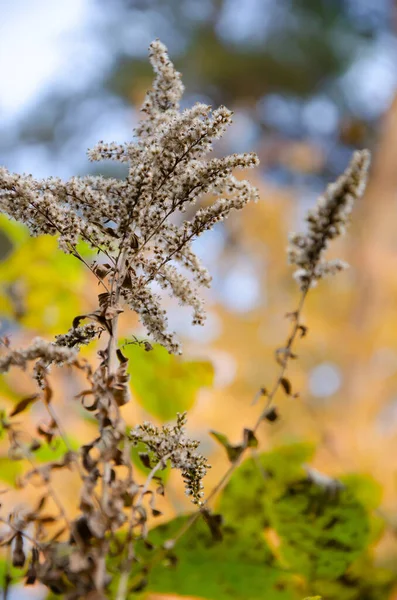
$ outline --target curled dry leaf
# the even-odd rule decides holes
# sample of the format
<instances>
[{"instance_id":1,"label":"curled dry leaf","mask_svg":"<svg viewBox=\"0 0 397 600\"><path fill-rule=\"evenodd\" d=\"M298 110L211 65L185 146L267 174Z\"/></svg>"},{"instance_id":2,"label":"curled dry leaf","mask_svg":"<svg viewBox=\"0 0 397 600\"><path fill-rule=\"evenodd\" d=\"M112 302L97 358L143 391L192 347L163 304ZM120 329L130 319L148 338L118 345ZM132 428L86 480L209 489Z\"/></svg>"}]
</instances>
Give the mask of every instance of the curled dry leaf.
<instances>
[{"instance_id":1,"label":"curled dry leaf","mask_svg":"<svg viewBox=\"0 0 397 600\"><path fill-rule=\"evenodd\" d=\"M38 394L34 394L18 402L17 404L10 413L8 417L12 417L23 412L27 408L32 404L36 402L40 397L40 395Z\"/></svg>"}]
</instances>

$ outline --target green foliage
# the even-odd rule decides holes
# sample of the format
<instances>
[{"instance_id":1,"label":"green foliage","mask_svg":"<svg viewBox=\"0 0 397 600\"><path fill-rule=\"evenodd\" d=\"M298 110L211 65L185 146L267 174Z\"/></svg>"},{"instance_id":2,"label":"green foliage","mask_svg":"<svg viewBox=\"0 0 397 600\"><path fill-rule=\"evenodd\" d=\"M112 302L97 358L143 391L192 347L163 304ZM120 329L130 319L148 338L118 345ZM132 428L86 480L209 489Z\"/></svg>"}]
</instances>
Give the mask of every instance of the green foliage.
<instances>
[{"instance_id":1,"label":"green foliage","mask_svg":"<svg viewBox=\"0 0 397 600\"><path fill-rule=\"evenodd\" d=\"M373 558L369 553L365 553L349 567L343 576L334 580L318 580L312 583L312 590L314 593L319 592L324 600L385 600L389 598L392 586L396 583L395 576L392 572L386 569L375 566Z\"/></svg>"},{"instance_id":2,"label":"green foliage","mask_svg":"<svg viewBox=\"0 0 397 600\"><path fill-rule=\"evenodd\" d=\"M129 359L129 372L131 376L131 387L141 405L151 414L163 421L174 419L177 412L183 412L190 409L194 404L198 390L203 387L212 385L214 373L211 363L204 361L186 361L179 356L171 355L163 346L155 345L153 350L147 352L138 344L128 344L123 346L123 352Z\"/></svg>"},{"instance_id":3,"label":"green foliage","mask_svg":"<svg viewBox=\"0 0 397 600\"><path fill-rule=\"evenodd\" d=\"M366 547L369 531L368 517L364 508L355 498L349 490L337 490L324 488L310 481L301 480L289 486L284 492L272 499L268 506L271 526L275 529L282 542L281 547L281 554L293 570L305 575L310 582L319 579L333 580L343 575L347 568Z\"/></svg>"},{"instance_id":4,"label":"green foliage","mask_svg":"<svg viewBox=\"0 0 397 600\"><path fill-rule=\"evenodd\" d=\"M82 266L76 258L66 255L57 249L57 240L50 236L30 237L26 228L0 215L0 229L9 239L13 246L5 261L0 262L0 302L2 315L16 319L26 328L39 329L41 333L59 333L70 328L73 317L81 311L81 293L84 277Z\"/></svg>"},{"instance_id":5,"label":"green foliage","mask_svg":"<svg viewBox=\"0 0 397 600\"><path fill-rule=\"evenodd\" d=\"M341 476L340 481L353 492L357 499L369 510L373 510L377 508L381 502L382 496L382 486L369 475L359 474L354 473Z\"/></svg>"},{"instance_id":6,"label":"green foliage","mask_svg":"<svg viewBox=\"0 0 397 600\"><path fill-rule=\"evenodd\" d=\"M0 589L3 591L7 578L9 578L9 583L17 582L20 581L24 574L24 569L13 567L11 563L0 557Z\"/></svg>"},{"instance_id":7,"label":"green foliage","mask_svg":"<svg viewBox=\"0 0 397 600\"><path fill-rule=\"evenodd\" d=\"M155 566L150 574L148 590L157 592L193 596L215 600L255 600L262 597L268 600L293 600L292 588L289 576L276 564L270 550L262 537L231 527L225 528L223 541L218 542L213 540L207 525L200 518L181 539L177 546L177 563L172 567L173 558L170 554L163 563ZM179 517L151 531L149 538L152 543L158 545L175 536L188 517Z\"/></svg>"},{"instance_id":8,"label":"green foliage","mask_svg":"<svg viewBox=\"0 0 397 600\"><path fill-rule=\"evenodd\" d=\"M16 479L22 474L23 470L23 465L21 461L11 460L6 456L0 456L0 482L8 483L7 484L12 487L15 487L16 483Z\"/></svg>"},{"instance_id":9,"label":"green foliage","mask_svg":"<svg viewBox=\"0 0 397 600\"><path fill-rule=\"evenodd\" d=\"M60 460L68 451L69 449L63 440L58 437L52 444L44 443L39 449L34 452L34 457L36 461L41 462L48 462ZM68 436L68 444L73 451L77 451L81 447L81 443L75 439Z\"/></svg>"}]
</instances>

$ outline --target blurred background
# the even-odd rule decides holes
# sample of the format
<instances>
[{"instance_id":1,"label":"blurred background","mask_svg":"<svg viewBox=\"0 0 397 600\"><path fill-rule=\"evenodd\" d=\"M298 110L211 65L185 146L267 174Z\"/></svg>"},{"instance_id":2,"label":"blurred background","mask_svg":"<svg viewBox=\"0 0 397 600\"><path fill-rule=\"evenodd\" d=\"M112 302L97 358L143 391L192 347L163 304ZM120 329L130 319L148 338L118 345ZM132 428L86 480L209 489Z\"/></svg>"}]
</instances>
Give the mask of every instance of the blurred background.
<instances>
[{"instance_id":1,"label":"blurred background","mask_svg":"<svg viewBox=\"0 0 397 600\"><path fill-rule=\"evenodd\" d=\"M327 184L344 170L355 148L369 147L373 154L370 181L365 197L356 208L348 236L332 248L329 255L349 261L350 269L311 291L304 313L309 335L301 341L289 373L294 392L300 392L300 398L277 397L281 419L261 432L262 448L290 441L308 440L316 444L315 467L330 475L353 471L369 474L382 484L382 511L390 524L397 520L397 156L397 6L394 0L117 0L70 0L61 3L48 0L0 0L0 163L9 169L41 177L99 173L124 176L114 164L88 163L85 152L99 140L122 142L131 138L139 116L139 106L153 78L146 51L150 41L158 37L167 45L186 87L184 107L200 101L216 106L224 104L235 111L233 126L215 148L218 154L255 150L262 160L258 171L246 174L260 189L260 200L201 238L195 246L213 275L213 285L206 297L208 318L204 328L191 327L189 311L170 304L170 324L183 338L185 368L163 367L164 381L159 381L155 360L147 376L149 394L159 395L153 402L169 409L148 410L142 390L141 401L128 409L131 423L147 418L168 419L178 410L189 407L191 433L199 438L214 467L206 479L208 491L226 467L225 455L208 436L208 429L221 430L237 443L243 427L253 423L259 407L250 405L260 387L271 387L276 371L273 351L286 340L289 325L284 313L295 310L300 296L285 254L288 232L303 227L304 214ZM49 338L68 329L74 316L96 306L97 283L73 259L57 253L55 239L30 240L25 231L1 218L0 257L0 306L2 333L22 342L38 334ZM188 400L178 391L178 377L186 377L187 365L208 370L206 360L213 365L214 377L208 376L208 386L193 390ZM29 380L8 378L0 389L6 401L31 390ZM60 397L59 407L78 438L90 435L90 423L75 425L79 413L64 408ZM378 549L392 562L397 554L392 526ZM187 506L177 482L169 498L169 515ZM143 333L132 316L123 322L126 337Z\"/></svg>"}]
</instances>

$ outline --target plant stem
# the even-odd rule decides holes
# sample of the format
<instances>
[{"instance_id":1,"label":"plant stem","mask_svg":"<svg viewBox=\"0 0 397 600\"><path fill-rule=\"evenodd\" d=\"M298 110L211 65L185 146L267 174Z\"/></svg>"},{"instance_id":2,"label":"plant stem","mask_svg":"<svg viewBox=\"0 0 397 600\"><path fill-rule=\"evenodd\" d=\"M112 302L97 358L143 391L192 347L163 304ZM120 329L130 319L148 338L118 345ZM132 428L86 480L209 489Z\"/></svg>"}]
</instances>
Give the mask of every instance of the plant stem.
<instances>
[{"instance_id":1,"label":"plant stem","mask_svg":"<svg viewBox=\"0 0 397 600\"><path fill-rule=\"evenodd\" d=\"M135 505L132 507L131 522L127 536L128 544L128 548L127 557L125 561L125 567L124 567L120 577L117 593L116 600L126 600L128 591L127 589L129 574L130 576L130 568L133 556L133 538L132 534L133 522L133 515L137 508L141 506L144 496L148 490L150 484L157 471L164 467L165 463L171 455L167 455L162 458L151 470L140 492Z\"/></svg>"}]
</instances>

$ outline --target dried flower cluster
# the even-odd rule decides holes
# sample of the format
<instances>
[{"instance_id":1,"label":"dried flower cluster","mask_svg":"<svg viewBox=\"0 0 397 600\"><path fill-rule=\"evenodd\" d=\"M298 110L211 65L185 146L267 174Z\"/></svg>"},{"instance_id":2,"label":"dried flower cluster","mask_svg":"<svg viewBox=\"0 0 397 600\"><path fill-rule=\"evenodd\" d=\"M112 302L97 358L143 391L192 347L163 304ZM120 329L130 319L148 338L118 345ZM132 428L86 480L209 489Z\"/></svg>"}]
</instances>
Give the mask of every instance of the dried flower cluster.
<instances>
[{"instance_id":1,"label":"dried flower cluster","mask_svg":"<svg viewBox=\"0 0 397 600\"><path fill-rule=\"evenodd\" d=\"M147 422L135 427L130 434L131 439L134 443L143 442L151 453L147 455L147 461L154 461L154 465L161 462L164 468L169 459L171 467L180 470L186 486L186 494L192 497L193 502L198 505L202 504L203 488L202 480L206 473L209 466L206 458L196 451L200 443L186 437L185 427L187 419L186 413L177 415L177 422L174 426L166 425L159 428Z\"/></svg>"},{"instance_id":2,"label":"dried flower cluster","mask_svg":"<svg viewBox=\"0 0 397 600\"><path fill-rule=\"evenodd\" d=\"M66 334L60 334L55 336L55 345L60 346L71 348L89 344L91 341L99 336L104 329L93 323L89 323L85 325L71 328Z\"/></svg>"},{"instance_id":3,"label":"dried flower cluster","mask_svg":"<svg viewBox=\"0 0 397 600\"><path fill-rule=\"evenodd\" d=\"M107 262L91 267L99 279L113 282L112 290L137 312L152 337L173 352L179 351L179 346L173 334L167 331L167 320L159 294L152 291L154 282L182 303L193 307L193 323L202 325L205 315L195 284L209 286L210 276L192 250L191 243L198 236L228 216L232 209L239 209L257 197L257 191L246 181L239 181L231 174L235 168L249 168L259 163L255 154L236 154L222 158L205 159L215 139L220 138L231 122L232 113L223 106L213 111L210 106L199 104L180 112L179 103L184 89L179 74L169 60L166 49L158 40L150 46L150 58L156 74L153 90L149 92L142 108L146 116L137 127L134 141L122 145L102 142L88 152L90 159L96 161L109 159L128 164L128 175L124 181L98 176L74 177L65 182L57 178L38 180L29 175L12 174L6 168L0 168L0 211L27 225L33 235L45 234L58 235L60 248L78 257L76 245L81 238L101 252ZM219 197L215 202L192 213L192 207L203 194ZM190 274L189 278L182 273L180 267Z\"/></svg>"},{"instance_id":4,"label":"dried flower cluster","mask_svg":"<svg viewBox=\"0 0 397 600\"><path fill-rule=\"evenodd\" d=\"M49 343L40 338L35 338L28 348L9 350L6 354L0 358L0 373L4 373L8 371L10 367L15 366L26 369L28 362L40 359L49 363L55 363L59 365L72 363L76 360L78 352L77 349L59 346L55 344Z\"/></svg>"},{"instance_id":5,"label":"dried flower cluster","mask_svg":"<svg viewBox=\"0 0 397 600\"><path fill-rule=\"evenodd\" d=\"M334 183L329 185L324 194L318 200L316 207L309 211L307 218L308 230L307 234L297 233L292 233L289 238L288 257L290 263L300 267L295 271L294 276L303 290L316 284L317 280L346 268L347 264L339 260L328 261L322 260L322 256L330 241L336 237L344 234L355 201L361 197L365 188L367 174L370 160L370 156L367 150L355 152L349 166L341 177Z\"/></svg>"}]
</instances>

